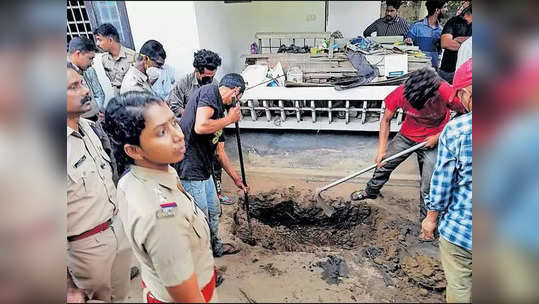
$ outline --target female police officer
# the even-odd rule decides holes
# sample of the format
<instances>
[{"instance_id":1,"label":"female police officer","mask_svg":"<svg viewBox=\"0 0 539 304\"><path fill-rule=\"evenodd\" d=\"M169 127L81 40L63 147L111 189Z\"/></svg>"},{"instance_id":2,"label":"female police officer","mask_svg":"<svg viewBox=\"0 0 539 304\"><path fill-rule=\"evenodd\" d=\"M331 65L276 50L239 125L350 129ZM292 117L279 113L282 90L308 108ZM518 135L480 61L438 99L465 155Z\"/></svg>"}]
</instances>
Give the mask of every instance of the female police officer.
<instances>
[{"instance_id":1,"label":"female police officer","mask_svg":"<svg viewBox=\"0 0 539 304\"><path fill-rule=\"evenodd\" d=\"M193 199L182 187L176 172L169 164L179 162L184 156L185 150L184 137L173 113L166 104L153 94L136 92L128 92L110 100L105 113L105 129L111 135L117 160L119 173L125 172L118 185L118 200L123 212L126 233L133 248L134 253L141 266L144 301L151 303L170 302L207 302L216 300L215 287L215 267L210 242L209 228L204 214L195 204Z\"/></svg>"}]
</instances>

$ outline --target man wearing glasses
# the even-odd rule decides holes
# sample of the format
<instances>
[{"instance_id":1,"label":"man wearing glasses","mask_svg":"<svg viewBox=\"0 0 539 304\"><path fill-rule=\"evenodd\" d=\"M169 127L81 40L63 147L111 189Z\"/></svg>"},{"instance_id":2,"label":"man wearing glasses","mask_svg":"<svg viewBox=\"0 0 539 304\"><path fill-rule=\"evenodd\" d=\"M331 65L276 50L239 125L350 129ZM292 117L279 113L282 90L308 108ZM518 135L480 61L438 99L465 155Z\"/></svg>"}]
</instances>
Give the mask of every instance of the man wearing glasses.
<instances>
[{"instance_id":1,"label":"man wearing glasses","mask_svg":"<svg viewBox=\"0 0 539 304\"><path fill-rule=\"evenodd\" d=\"M134 62L125 75L120 90L120 94L130 91L137 91L142 92L146 91L155 94L153 90L146 71L151 68L159 68L163 66L166 58L166 53L161 43L155 40L149 40L144 43L140 50L139 54L137 54Z\"/></svg>"}]
</instances>

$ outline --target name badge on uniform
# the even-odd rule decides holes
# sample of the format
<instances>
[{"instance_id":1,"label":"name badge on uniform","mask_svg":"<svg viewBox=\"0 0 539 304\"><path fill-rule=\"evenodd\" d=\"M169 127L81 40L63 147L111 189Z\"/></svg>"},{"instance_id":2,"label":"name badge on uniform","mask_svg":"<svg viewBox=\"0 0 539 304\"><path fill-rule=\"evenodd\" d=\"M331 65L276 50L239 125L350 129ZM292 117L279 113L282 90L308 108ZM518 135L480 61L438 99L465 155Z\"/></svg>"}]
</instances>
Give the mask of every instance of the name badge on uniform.
<instances>
[{"instance_id":1,"label":"name badge on uniform","mask_svg":"<svg viewBox=\"0 0 539 304\"><path fill-rule=\"evenodd\" d=\"M158 218L174 216L177 206L178 205L174 202L170 202L172 203L168 203L160 204L161 209L157 212L157 216Z\"/></svg>"}]
</instances>

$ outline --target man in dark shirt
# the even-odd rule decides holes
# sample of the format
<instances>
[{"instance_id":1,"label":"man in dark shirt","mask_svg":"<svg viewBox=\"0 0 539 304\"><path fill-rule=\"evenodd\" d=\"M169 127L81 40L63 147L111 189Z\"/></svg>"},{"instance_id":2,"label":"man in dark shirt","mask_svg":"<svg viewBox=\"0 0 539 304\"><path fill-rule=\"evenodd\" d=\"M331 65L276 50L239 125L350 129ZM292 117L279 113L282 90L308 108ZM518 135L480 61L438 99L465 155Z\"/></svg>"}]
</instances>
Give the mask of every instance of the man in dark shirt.
<instances>
[{"instance_id":1,"label":"man in dark shirt","mask_svg":"<svg viewBox=\"0 0 539 304\"><path fill-rule=\"evenodd\" d=\"M407 21L403 18L398 15L398 11L401 5L401 0L387 0L386 3L386 13L385 17L378 19L368 26L363 33L363 37L369 37L373 32L377 32L377 36L404 36L408 33L409 25Z\"/></svg>"},{"instance_id":2,"label":"man in dark shirt","mask_svg":"<svg viewBox=\"0 0 539 304\"><path fill-rule=\"evenodd\" d=\"M232 243L222 243L218 233L218 227L220 211L220 206L212 176L213 166L212 160L216 152L223 168L234 181L237 187L246 192L248 188L232 166L224 149L224 140L223 127L240 120L240 109L239 105L229 108L225 116L225 107L230 106L233 98L239 100L245 89L245 83L240 74L231 73L224 76L221 81L219 87L215 84L208 84L203 86L191 93L181 120L180 125L185 136L186 146L185 158L176 167L183 186L187 192L193 196L197 205L206 215L210 229L214 256L219 257L225 254L233 254L239 251Z\"/></svg>"},{"instance_id":3,"label":"man in dark shirt","mask_svg":"<svg viewBox=\"0 0 539 304\"><path fill-rule=\"evenodd\" d=\"M439 71L439 75L445 80L452 83L454 73L456 68L456 64L458 55L458 51L462 43L472 35L472 7L470 4L461 14L450 19L449 19L443 29L441 37L441 45L444 50L444 53Z\"/></svg>"}]
</instances>

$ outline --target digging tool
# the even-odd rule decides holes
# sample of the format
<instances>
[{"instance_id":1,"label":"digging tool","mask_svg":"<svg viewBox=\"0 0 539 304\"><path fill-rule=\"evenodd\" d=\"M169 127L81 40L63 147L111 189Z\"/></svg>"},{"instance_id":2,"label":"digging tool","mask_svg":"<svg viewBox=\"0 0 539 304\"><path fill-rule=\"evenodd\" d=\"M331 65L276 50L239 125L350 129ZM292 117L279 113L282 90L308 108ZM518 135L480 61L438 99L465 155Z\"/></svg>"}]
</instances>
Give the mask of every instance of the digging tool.
<instances>
[{"instance_id":1,"label":"digging tool","mask_svg":"<svg viewBox=\"0 0 539 304\"><path fill-rule=\"evenodd\" d=\"M237 141L239 158L242 178L243 185L247 185L244 165L242 151L241 142L240 137L239 122L235 122L236 137ZM251 219L250 215L250 211L248 197L248 193L244 191L244 201L248 224L249 234L249 239L248 243L251 245L255 245L255 241L252 235ZM232 98L232 107L236 107L236 98L234 95Z\"/></svg>"},{"instance_id":2,"label":"digging tool","mask_svg":"<svg viewBox=\"0 0 539 304\"><path fill-rule=\"evenodd\" d=\"M275 77L271 77L271 79L263 81L251 87L245 89L245 91L246 91L261 85L264 84L266 84L270 82L275 80L276 82L277 80L277 79L286 76L284 75L278 75Z\"/></svg>"},{"instance_id":3,"label":"digging tool","mask_svg":"<svg viewBox=\"0 0 539 304\"><path fill-rule=\"evenodd\" d=\"M321 196L321 192L325 191L331 188L351 179L364 173L376 168L377 164L374 164L361 170L357 172L345 177L325 186L317 189L315 198L316 197L319 203L326 204L327 205L327 209L332 208L332 207L323 202L323 198ZM407 149L401 152L395 154L382 160L382 162L387 162L414 151L419 149L425 146L427 142L422 142Z\"/></svg>"}]
</instances>

